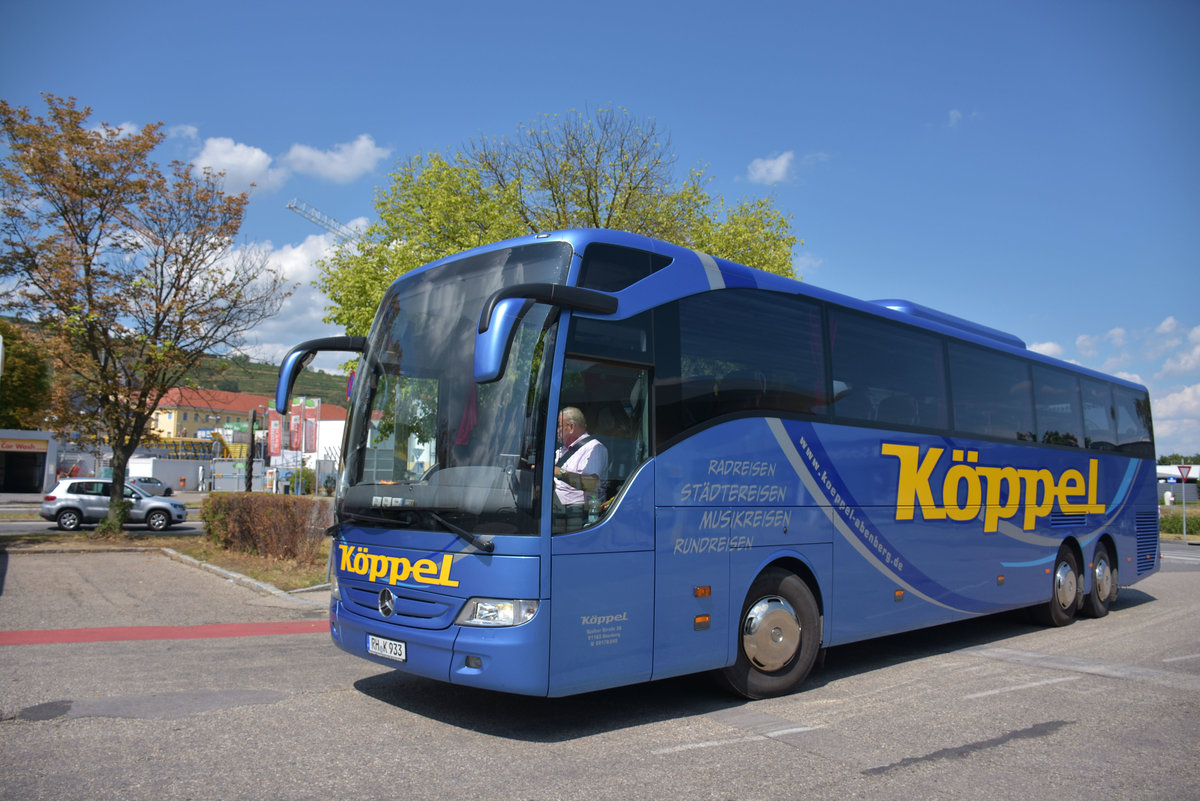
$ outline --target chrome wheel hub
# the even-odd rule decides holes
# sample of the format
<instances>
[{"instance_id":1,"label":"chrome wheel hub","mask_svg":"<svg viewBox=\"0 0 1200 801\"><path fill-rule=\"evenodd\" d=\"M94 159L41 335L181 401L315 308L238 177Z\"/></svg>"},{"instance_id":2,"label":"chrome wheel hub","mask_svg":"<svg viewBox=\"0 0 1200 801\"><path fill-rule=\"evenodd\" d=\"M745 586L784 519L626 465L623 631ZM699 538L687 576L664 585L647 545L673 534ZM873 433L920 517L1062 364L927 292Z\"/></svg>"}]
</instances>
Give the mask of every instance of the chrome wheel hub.
<instances>
[{"instance_id":1,"label":"chrome wheel hub","mask_svg":"<svg viewBox=\"0 0 1200 801\"><path fill-rule=\"evenodd\" d=\"M783 597L769 596L759 600L749 609L742 624L742 647L749 661L762 671L771 672L779 670L788 664L799 650L802 632L793 607Z\"/></svg>"},{"instance_id":2,"label":"chrome wheel hub","mask_svg":"<svg viewBox=\"0 0 1200 801\"><path fill-rule=\"evenodd\" d=\"M1055 598L1059 606L1064 609L1069 609L1076 603L1077 593L1077 577L1070 565L1065 562L1060 562L1055 570L1054 584Z\"/></svg>"},{"instance_id":3,"label":"chrome wheel hub","mask_svg":"<svg viewBox=\"0 0 1200 801\"><path fill-rule=\"evenodd\" d=\"M1093 591L1097 599L1106 600L1112 596L1113 582L1113 573L1106 558L1101 557L1095 562L1093 570Z\"/></svg>"}]
</instances>

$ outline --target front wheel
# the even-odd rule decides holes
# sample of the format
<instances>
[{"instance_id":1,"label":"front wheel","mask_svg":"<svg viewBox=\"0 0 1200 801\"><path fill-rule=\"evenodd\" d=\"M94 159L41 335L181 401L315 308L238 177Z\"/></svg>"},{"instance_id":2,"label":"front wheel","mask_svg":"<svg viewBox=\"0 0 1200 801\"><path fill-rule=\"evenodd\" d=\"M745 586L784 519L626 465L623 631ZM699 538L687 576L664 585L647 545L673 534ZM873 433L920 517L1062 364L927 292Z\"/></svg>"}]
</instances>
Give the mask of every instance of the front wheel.
<instances>
[{"instance_id":1,"label":"front wheel","mask_svg":"<svg viewBox=\"0 0 1200 801\"><path fill-rule=\"evenodd\" d=\"M777 568L770 568L757 577L747 594L739 624L736 663L722 671L722 679L736 693L752 700L794 692L807 677L817 658L821 646L820 612L815 598L807 583L793 573Z\"/></svg>"},{"instance_id":2,"label":"front wheel","mask_svg":"<svg viewBox=\"0 0 1200 801\"><path fill-rule=\"evenodd\" d=\"M1073 621L1079 604L1082 588L1082 582L1077 559L1072 549L1064 547L1056 558L1052 572L1052 589L1049 601L1034 608L1034 619L1043 625L1058 627L1067 625Z\"/></svg>"},{"instance_id":3,"label":"front wheel","mask_svg":"<svg viewBox=\"0 0 1200 801\"><path fill-rule=\"evenodd\" d=\"M168 528L170 524L170 517L166 512L159 510L153 510L146 516L146 523L149 528L155 531L162 531Z\"/></svg>"}]
</instances>

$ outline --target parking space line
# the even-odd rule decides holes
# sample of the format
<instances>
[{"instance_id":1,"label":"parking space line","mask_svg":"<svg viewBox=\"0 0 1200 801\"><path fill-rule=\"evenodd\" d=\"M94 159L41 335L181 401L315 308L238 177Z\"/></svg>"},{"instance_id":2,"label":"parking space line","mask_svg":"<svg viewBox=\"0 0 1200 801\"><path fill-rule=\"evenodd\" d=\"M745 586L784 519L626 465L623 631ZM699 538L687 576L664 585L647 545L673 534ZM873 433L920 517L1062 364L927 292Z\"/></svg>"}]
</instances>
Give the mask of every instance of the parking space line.
<instances>
[{"instance_id":1,"label":"parking space line","mask_svg":"<svg viewBox=\"0 0 1200 801\"><path fill-rule=\"evenodd\" d=\"M995 695L1024 690L1046 685L1078 680L1081 676L1068 676L1007 687L966 695L963 699L976 699Z\"/></svg>"}]
</instances>

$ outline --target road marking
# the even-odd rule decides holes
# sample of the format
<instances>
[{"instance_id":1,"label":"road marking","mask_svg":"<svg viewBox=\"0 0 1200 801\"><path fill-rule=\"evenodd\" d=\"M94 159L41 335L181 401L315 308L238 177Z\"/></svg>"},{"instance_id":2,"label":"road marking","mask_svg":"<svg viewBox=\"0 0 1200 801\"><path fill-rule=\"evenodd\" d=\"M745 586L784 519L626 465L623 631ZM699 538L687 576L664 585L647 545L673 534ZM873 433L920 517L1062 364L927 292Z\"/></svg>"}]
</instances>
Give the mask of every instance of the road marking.
<instances>
[{"instance_id":1,"label":"road marking","mask_svg":"<svg viewBox=\"0 0 1200 801\"><path fill-rule=\"evenodd\" d=\"M974 699L1012 692L1015 692L1036 687L1070 681L1079 680L1080 676L1071 676L1051 679L1050 679L976 693L964 696L964 699Z\"/></svg>"},{"instance_id":2,"label":"road marking","mask_svg":"<svg viewBox=\"0 0 1200 801\"><path fill-rule=\"evenodd\" d=\"M1044 668L1105 677L1115 679L1140 681L1192 691L1200 691L1200 676L1101 660L1043 654L993 646L974 646L958 652L978 655L985 658L1003 662L1028 665Z\"/></svg>"},{"instance_id":3,"label":"road marking","mask_svg":"<svg viewBox=\"0 0 1200 801\"><path fill-rule=\"evenodd\" d=\"M763 735L749 735L742 737L686 744L664 748L656 749L651 752L654 755L662 755L698 749L718 747L734 744L758 741L769 739Z\"/></svg>"},{"instance_id":4,"label":"road marking","mask_svg":"<svg viewBox=\"0 0 1200 801\"><path fill-rule=\"evenodd\" d=\"M329 633L329 625L327 620L214 624L187 626L148 626L9 631L0 631L0 646L102 642L224 638L312 633Z\"/></svg>"}]
</instances>

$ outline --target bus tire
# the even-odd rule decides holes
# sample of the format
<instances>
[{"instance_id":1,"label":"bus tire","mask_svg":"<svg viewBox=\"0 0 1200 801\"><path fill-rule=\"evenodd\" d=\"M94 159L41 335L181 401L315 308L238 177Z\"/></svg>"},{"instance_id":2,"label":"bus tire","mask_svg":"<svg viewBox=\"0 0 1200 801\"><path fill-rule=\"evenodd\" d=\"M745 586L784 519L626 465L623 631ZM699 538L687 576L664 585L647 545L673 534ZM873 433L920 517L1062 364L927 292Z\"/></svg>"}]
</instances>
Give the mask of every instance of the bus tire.
<instances>
[{"instance_id":1,"label":"bus tire","mask_svg":"<svg viewBox=\"0 0 1200 801\"><path fill-rule=\"evenodd\" d=\"M796 690L811 671L821 648L821 619L815 596L806 582L795 574L779 568L769 568L755 579L744 602L737 632L737 658L733 665L724 669L720 676L732 691L746 698L757 699L787 694Z\"/></svg>"},{"instance_id":2,"label":"bus tire","mask_svg":"<svg viewBox=\"0 0 1200 801\"><path fill-rule=\"evenodd\" d=\"M1069 624L1073 621L1081 600L1082 582L1077 559L1072 549L1064 546L1056 557L1051 575L1052 582L1050 599L1045 603L1034 607L1034 619L1043 626L1061 627Z\"/></svg>"},{"instance_id":3,"label":"bus tire","mask_svg":"<svg viewBox=\"0 0 1200 801\"><path fill-rule=\"evenodd\" d=\"M1084 611L1089 617L1099 618L1104 616L1108 613L1110 604L1116 598L1117 570L1112 560L1110 548L1105 543L1101 543L1097 546L1094 556L1092 566L1092 592L1086 596L1084 604Z\"/></svg>"}]
</instances>

